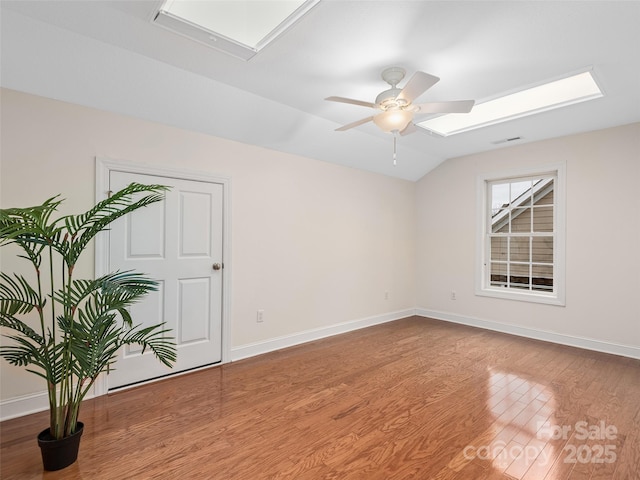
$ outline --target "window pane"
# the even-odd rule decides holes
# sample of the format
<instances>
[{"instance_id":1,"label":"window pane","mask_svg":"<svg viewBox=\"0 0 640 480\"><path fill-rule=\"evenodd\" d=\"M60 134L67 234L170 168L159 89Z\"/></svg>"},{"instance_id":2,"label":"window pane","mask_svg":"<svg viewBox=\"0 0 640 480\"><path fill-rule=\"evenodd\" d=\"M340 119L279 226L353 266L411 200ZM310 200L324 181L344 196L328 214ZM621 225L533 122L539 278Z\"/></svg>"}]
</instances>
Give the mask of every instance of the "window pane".
<instances>
[{"instance_id":1,"label":"window pane","mask_svg":"<svg viewBox=\"0 0 640 480\"><path fill-rule=\"evenodd\" d=\"M534 231L539 232L553 232L553 207L548 207L537 207L533 209L533 213L534 217L533 219Z\"/></svg>"},{"instance_id":2,"label":"window pane","mask_svg":"<svg viewBox=\"0 0 640 480\"><path fill-rule=\"evenodd\" d=\"M506 264L500 263L491 263L490 286L498 286L505 287L507 282L507 268Z\"/></svg>"},{"instance_id":3,"label":"window pane","mask_svg":"<svg viewBox=\"0 0 640 480\"><path fill-rule=\"evenodd\" d=\"M532 267L532 289L538 291L552 291L554 282L553 281L553 265L537 265L533 264Z\"/></svg>"},{"instance_id":4,"label":"window pane","mask_svg":"<svg viewBox=\"0 0 640 480\"><path fill-rule=\"evenodd\" d=\"M531 232L531 208L517 208L513 210L511 216L511 232L526 233Z\"/></svg>"},{"instance_id":5,"label":"window pane","mask_svg":"<svg viewBox=\"0 0 640 480\"><path fill-rule=\"evenodd\" d=\"M509 220L510 218L508 210L502 210L492 218L491 231L493 233L509 233Z\"/></svg>"},{"instance_id":6,"label":"window pane","mask_svg":"<svg viewBox=\"0 0 640 480\"><path fill-rule=\"evenodd\" d=\"M544 185L541 189L539 193L534 200L534 205L553 205L554 201L554 190L553 192L554 184L553 179L543 179L545 180L540 180L541 184L538 185Z\"/></svg>"},{"instance_id":7,"label":"window pane","mask_svg":"<svg viewBox=\"0 0 640 480\"><path fill-rule=\"evenodd\" d=\"M532 237L532 262L541 263L553 263L553 237Z\"/></svg>"},{"instance_id":8,"label":"window pane","mask_svg":"<svg viewBox=\"0 0 640 480\"><path fill-rule=\"evenodd\" d=\"M493 217L501 210L506 209L509 205L509 183L503 183L499 184L491 184L491 213Z\"/></svg>"},{"instance_id":9,"label":"window pane","mask_svg":"<svg viewBox=\"0 0 640 480\"><path fill-rule=\"evenodd\" d=\"M528 180L527 181L515 182L511 183L510 202L512 206L531 206L531 192L532 182Z\"/></svg>"},{"instance_id":10,"label":"window pane","mask_svg":"<svg viewBox=\"0 0 640 480\"><path fill-rule=\"evenodd\" d=\"M524 288L528 289L530 284L530 270L529 265L511 264L510 267L510 288Z\"/></svg>"},{"instance_id":11,"label":"window pane","mask_svg":"<svg viewBox=\"0 0 640 480\"><path fill-rule=\"evenodd\" d=\"M508 239L505 237L491 237L491 252L490 259L493 261L498 260L503 261L507 261L507 253Z\"/></svg>"},{"instance_id":12,"label":"window pane","mask_svg":"<svg viewBox=\"0 0 640 480\"><path fill-rule=\"evenodd\" d=\"M510 261L515 262L530 262L530 237L512 237L510 240Z\"/></svg>"}]
</instances>

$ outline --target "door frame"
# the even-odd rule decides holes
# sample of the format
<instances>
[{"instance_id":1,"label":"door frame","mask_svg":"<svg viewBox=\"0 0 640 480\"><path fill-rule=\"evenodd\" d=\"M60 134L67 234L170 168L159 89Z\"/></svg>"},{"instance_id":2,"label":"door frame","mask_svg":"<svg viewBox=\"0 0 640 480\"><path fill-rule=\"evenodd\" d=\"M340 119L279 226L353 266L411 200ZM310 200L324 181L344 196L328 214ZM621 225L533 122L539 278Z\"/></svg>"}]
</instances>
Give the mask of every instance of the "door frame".
<instances>
[{"instance_id":1,"label":"door frame","mask_svg":"<svg viewBox=\"0 0 640 480\"><path fill-rule=\"evenodd\" d=\"M230 177L205 172L153 166L149 164L118 160L96 156L95 161L95 199L96 203L107 198L109 194L110 171L116 171L149 175L219 184L223 185L223 211L222 260L224 272L222 278L222 359L220 363L224 364L230 362L230 342L231 272L230 198L231 182ZM95 277L109 273L109 236L107 231L98 234L95 238ZM102 373L95 382L93 396L98 396L107 394L109 390L107 373ZM167 377L160 378L138 383L137 385L154 382ZM176 372L175 376L192 372L194 369L183 372Z\"/></svg>"}]
</instances>

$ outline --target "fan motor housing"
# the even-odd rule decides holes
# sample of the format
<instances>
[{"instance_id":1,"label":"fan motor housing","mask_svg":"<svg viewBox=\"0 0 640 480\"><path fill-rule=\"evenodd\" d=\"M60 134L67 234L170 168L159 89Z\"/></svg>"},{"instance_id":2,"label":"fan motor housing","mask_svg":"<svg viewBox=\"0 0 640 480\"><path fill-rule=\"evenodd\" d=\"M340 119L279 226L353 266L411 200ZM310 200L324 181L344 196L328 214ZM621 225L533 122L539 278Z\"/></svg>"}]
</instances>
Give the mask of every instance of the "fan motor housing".
<instances>
[{"instance_id":1,"label":"fan motor housing","mask_svg":"<svg viewBox=\"0 0 640 480\"><path fill-rule=\"evenodd\" d=\"M386 110L390 108L399 108L407 106L409 102L403 99L398 99L397 97L402 90L399 88L391 88L379 94L376 98L375 102L378 107L383 110Z\"/></svg>"}]
</instances>

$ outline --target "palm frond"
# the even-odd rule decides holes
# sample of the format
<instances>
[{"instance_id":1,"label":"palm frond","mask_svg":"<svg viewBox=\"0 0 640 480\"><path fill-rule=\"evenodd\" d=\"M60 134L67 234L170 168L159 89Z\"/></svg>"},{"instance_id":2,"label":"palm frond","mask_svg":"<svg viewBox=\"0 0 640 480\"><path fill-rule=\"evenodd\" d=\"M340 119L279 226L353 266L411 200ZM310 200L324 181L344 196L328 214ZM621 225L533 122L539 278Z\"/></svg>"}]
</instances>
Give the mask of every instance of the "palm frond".
<instances>
[{"instance_id":1,"label":"palm frond","mask_svg":"<svg viewBox=\"0 0 640 480\"><path fill-rule=\"evenodd\" d=\"M115 313L106 313L98 318L94 317L90 318L84 312L80 310L77 322L73 324L73 333L70 349L75 359L74 366L76 375L80 378L94 378L103 371L104 365L116 356L120 345L119 337L121 332L120 326L117 321Z\"/></svg>"},{"instance_id":2,"label":"palm frond","mask_svg":"<svg viewBox=\"0 0 640 480\"><path fill-rule=\"evenodd\" d=\"M65 342L55 342L51 341L47 346L47 357L46 364L42 367L46 372L48 380L51 384L58 385L64 382L68 377L68 372L67 370L68 362L65 362L65 355L67 355Z\"/></svg>"},{"instance_id":3,"label":"palm frond","mask_svg":"<svg viewBox=\"0 0 640 480\"><path fill-rule=\"evenodd\" d=\"M48 199L40 205L30 207L18 208L0 209L0 245L26 234L45 237L57 228L51 227L50 220L51 216L63 201L58 195Z\"/></svg>"},{"instance_id":4,"label":"palm frond","mask_svg":"<svg viewBox=\"0 0 640 480\"><path fill-rule=\"evenodd\" d=\"M21 320L10 316L5 316L0 313L0 326L13 330L19 333L25 337L30 339L39 345L45 345L45 339L32 328L27 324ZM4 350L5 346L0 346L0 352Z\"/></svg>"},{"instance_id":5,"label":"palm frond","mask_svg":"<svg viewBox=\"0 0 640 480\"><path fill-rule=\"evenodd\" d=\"M28 339L22 336L14 335L4 335L4 337L12 340L16 344L4 345L0 351L0 356L9 362L10 364L18 366L25 366L31 364L41 364L42 356L40 346L29 342Z\"/></svg>"},{"instance_id":6,"label":"palm frond","mask_svg":"<svg viewBox=\"0 0 640 480\"><path fill-rule=\"evenodd\" d=\"M115 310L129 306L151 291L156 291L158 282L147 277L143 274L130 271L109 273L93 280L74 280L62 290L55 292L54 299L58 302L70 308L75 308L92 295L101 294L103 305L108 305L110 309Z\"/></svg>"},{"instance_id":7,"label":"palm frond","mask_svg":"<svg viewBox=\"0 0 640 480\"><path fill-rule=\"evenodd\" d=\"M18 366L26 366L37 367L38 371L32 368L26 370L46 379L49 384L56 384L60 383L65 374L64 372L62 358L64 354L63 344L55 344L53 339L48 340L46 344L42 344L35 342L30 342L27 337L16 335L3 335L14 343L9 345L3 345L0 351L0 356L6 360L11 364Z\"/></svg>"},{"instance_id":8,"label":"palm frond","mask_svg":"<svg viewBox=\"0 0 640 480\"><path fill-rule=\"evenodd\" d=\"M131 316L129 312L126 308L118 308L117 310L120 314L124 324L128 327L131 328L133 325L133 321Z\"/></svg>"},{"instance_id":9,"label":"palm frond","mask_svg":"<svg viewBox=\"0 0 640 480\"><path fill-rule=\"evenodd\" d=\"M171 331L163 328L165 323L139 329L139 326L135 327L122 338L122 344L127 345L136 344L141 346L143 354L147 348L166 366L171 367L177 358L177 353L175 345L172 341L174 337L168 337L165 335Z\"/></svg>"},{"instance_id":10,"label":"palm frond","mask_svg":"<svg viewBox=\"0 0 640 480\"><path fill-rule=\"evenodd\" d=\"M162 185L145 185L137 183L133 183L104 200L96 204L93 208L81 215L67 216L63 220L72 240L65 258L69 265L75 265L79 256L93 238L115 220L133 211L164 199L164 192L169 188ZM135 197L146 193L147 194L135 201Z\"/></svg>"},{"instance_id":11,"label":"palm frond","mask_svg":"<svg viewBox=\"0 0 640 480\"><path fill-rule=\"evenodd\" d=\"M62 233L62 228L49 220L62 202L57 196L47 200L41 205L23 208L0 209L0 246L12 243L19 245L25 252L27 257L33 262L39 262L39 257L43 249L48 246L56 248L61 248L64 242L61 241Z\"/></svg>"},{"instance_id":12,"label":"palm frond","mask_svg":"<svg viewBox=\"0 0 640 480\"><path fill-rule=\"evenodd\" d=\"M24 277L16 274L12 277L4 272L0 272L0 316L7 317L29 313L35 308L43 308L44 306L39 297L37 292L32 288Z\"/></svg>"},{"instance_id":13,"label":"palm frond","mask_svg":"<svg viewBox=\"0 0 640 480\"><path fill-rule=\"evenodd\" d=\"M130 306L138 301L152 291L157 291L158 282L147 277L143 274L129 271L119 272L101 282L100 298L105 305L109 305L111 309L120 310Z\"/></svg>"}]
</instances>

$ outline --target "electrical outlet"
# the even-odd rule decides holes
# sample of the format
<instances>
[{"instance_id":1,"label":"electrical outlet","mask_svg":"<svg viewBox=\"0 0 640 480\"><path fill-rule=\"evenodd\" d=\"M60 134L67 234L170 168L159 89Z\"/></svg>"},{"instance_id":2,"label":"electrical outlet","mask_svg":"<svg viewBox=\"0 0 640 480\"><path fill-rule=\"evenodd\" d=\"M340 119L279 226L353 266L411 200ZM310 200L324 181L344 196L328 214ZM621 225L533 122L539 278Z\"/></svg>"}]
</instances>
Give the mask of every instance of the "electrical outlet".
<instances>
[{"instance_id":1,"label":"electrical outlet","mask_svg":"<svg viewBox=\"0 0 640 480\"><path fill-rule=\"evenodd\" d=\"M452 300L456 300L456 293L455 291L451 291L450 298Z\"/></svg>"},{"instance_id":2,"label":"electrical outlet","mask_svg":"<svg viewBox=\"0 0 640 480\"><path fill-rule=\"evenodd\" d=\"M265 322L264 321L264 310L257 310L256 322L259 323Z\"/></svg>"}]
</instances>

